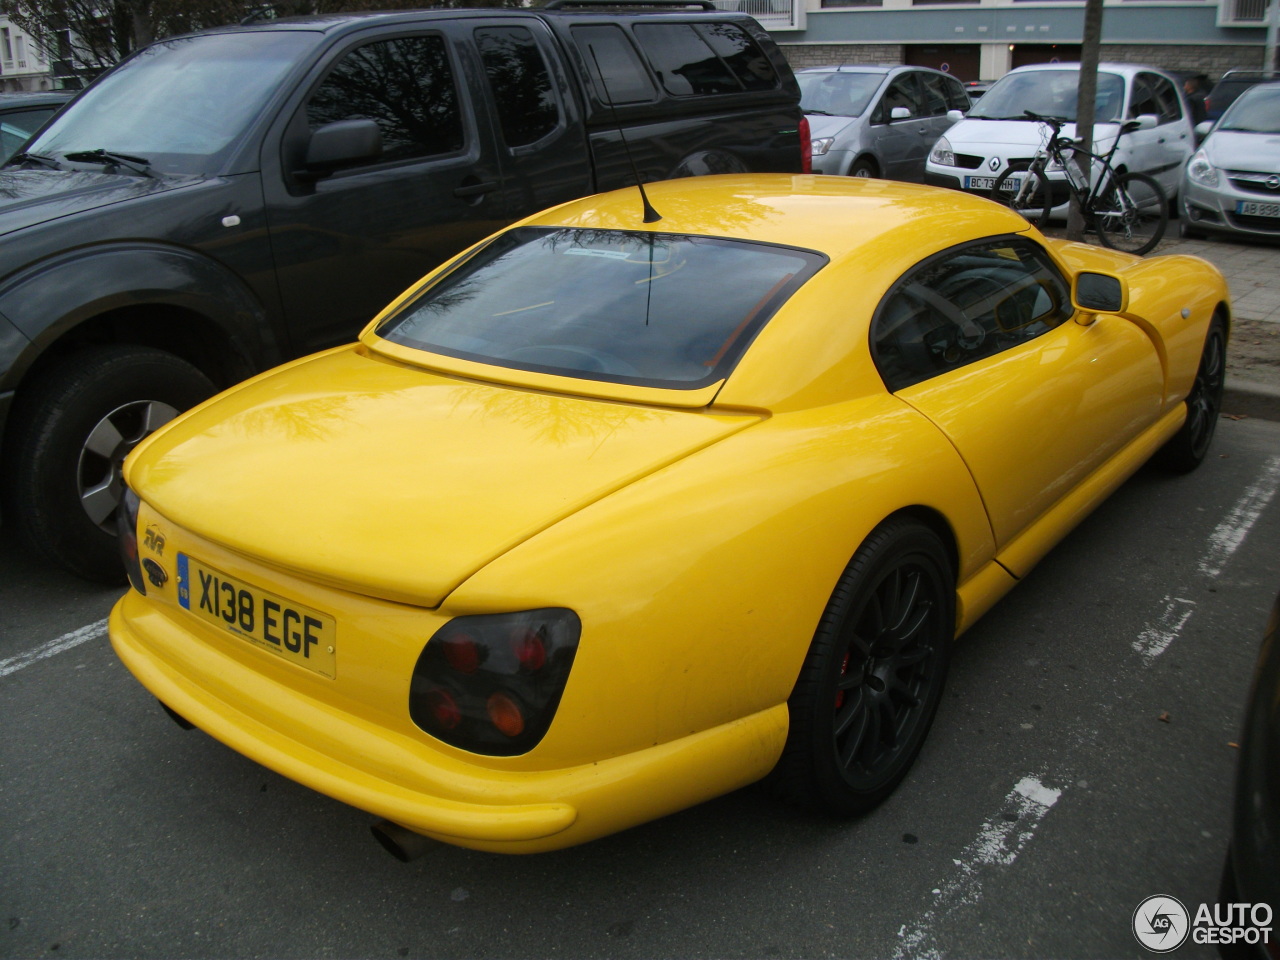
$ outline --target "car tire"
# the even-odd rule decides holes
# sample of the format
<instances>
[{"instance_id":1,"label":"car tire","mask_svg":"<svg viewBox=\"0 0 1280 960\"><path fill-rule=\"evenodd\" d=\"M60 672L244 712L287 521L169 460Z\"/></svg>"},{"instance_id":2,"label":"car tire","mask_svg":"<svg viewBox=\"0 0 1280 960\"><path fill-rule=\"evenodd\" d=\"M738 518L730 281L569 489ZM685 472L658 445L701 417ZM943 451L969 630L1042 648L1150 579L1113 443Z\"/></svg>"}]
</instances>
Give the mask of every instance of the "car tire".
<instances>
[{"instance_id":1,"label":"car tire","mask_svg":"<svg viewBox=\"0 0 1280 960\"><path fill-rule=\"evenodd\" d=\"M1215 315L1206 337L1194 384L1186 399L1187 417L1179 431L1157 452L1156 459L1159 465L1175 473L1187 473L1199 466L1207 456L1220 414L1225 381L1227 325L1221 315Z\"/></svg>"},{"instance_id":2,"label":"car tire","mask_svg":"<svg viewBox=\"0 0 1280 960\"><path fill-rule=\"evenodd\" d=\"M933 530L913 519L901 515L885 521L868 536L842 574L824 612L788 703L790 720L787 743L772 778L776 793L788 802L834 816L855 816L869 811L889 796L911 767L930 727L943 689L955 622L954 576L948 552Z\"/></svg>"},{"instance_id":3,"label":"car tire","mask_svg":"<svg viewBox=\"0 0 1280 960\"><path fill-rule=\"evenodd\" d=\"M1207 238L1205 232L1196 229L1188 225L1187 221L1185 217L1179 220L1179 234L1182 239L1199 240Z\"/></svg>"},{"instance_id":4,"label":"car tire","mask_svg":"<svg viewBox=\"0 0 1280 960\"><path fill-rule=\"evenodd\" d=\"M113 519L124 487L120 469L125 455L153 429L214 393L214 385L198 368L171 354L147 347L113 345L85 349L34 375L40 379L16 403L6 444L5 519L33 552L86 579L111 584L124 583L125 573L117 550Z\"/></svg>"},{"instance_id":5,"label":"car tire","mask_svg":"<svg viewBox=\"0 0 1280 960\"><path fill-rule=\"evenodd\" d=\"M874 162L865 158L860 158L853 163L849 170L848 176L859 178L874 178L878 176L878 171Z\"/></svg>"}]
</instances>

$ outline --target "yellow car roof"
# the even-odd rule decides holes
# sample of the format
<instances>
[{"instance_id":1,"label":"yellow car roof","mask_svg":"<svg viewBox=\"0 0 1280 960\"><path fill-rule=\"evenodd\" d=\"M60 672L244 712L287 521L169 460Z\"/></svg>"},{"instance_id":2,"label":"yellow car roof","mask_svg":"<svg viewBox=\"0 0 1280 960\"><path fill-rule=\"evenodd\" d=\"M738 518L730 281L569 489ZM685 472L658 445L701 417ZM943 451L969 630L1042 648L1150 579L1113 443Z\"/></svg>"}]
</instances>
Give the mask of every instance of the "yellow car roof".
<instances>
[{"instance_id":1,"label":"yellow car roof","mask_svg":"<svg viewBox=\"0 0 1280 960\"><path fill-rule=\"evenodd\" d=\"M645 184L650 201L663 219L645 225L637 189L625 188L564 204L527 219L525 224L618 229L714 236L781 244L815 250L835 260L889 243L896 247L903 269L936 249L943 249L972 237L1027 231L1029 225L1021 216L988 200L952 190L886 180L805 175L767 174L698 177Z\"/></svg>"}]
</instances>

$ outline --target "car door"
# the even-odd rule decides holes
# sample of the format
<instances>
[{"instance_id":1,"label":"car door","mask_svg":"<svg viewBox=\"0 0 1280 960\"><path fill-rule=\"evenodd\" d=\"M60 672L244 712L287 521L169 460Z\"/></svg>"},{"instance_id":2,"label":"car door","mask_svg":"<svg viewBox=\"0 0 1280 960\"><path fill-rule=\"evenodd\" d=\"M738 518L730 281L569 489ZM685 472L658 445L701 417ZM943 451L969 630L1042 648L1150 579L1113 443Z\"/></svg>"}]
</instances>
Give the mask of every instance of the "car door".
<instances>
[{"instance_id":1,"label":"car door","mask_svg":"<svg viewBox=\"0 0 1280 960\"><path fill-rule=\"evenodd\" d=\"M921 99L921 135L924 141L923 150L925 159L936 142L954 123L946 116L949 110L958 109L966 112L969 107L969 99L959 81L944 74L921 70L916 73L922 94ZM923 158L914 179L923 182L925 165Z\"/></svg>"},{"instance_id":2,"label":"car door","mask_svg":"<svg viewBox=\"0 0 1280 960\"><path fill-rule=\"evenodd\" d=\"M901 279L885 297L872 323L872 349L887 388L927 417L951 440L968 466L983 497L999 550L1005 547L1161 414L1164 371L1151 341L1136 325L1117 316L1101 315L1087 325L1077 322L1069 298L1069 283L1045 250L1026 238L1005 237L964 245L930 258Z\"/></svg>"},{"instance_id":3,"label":"car door","mask_svg":"<svg viewBox=\"0 0 1280 960\"><path fill-rule=\"evenodd\" d=\"M889 179L923 181L924 163L932 143L925 144L927 133L926 122L921 113L922 92L914 71L907 71L892 77L872 110L868 132L875 153L880 159L884 176ZM905 117L894 118L894 108L905 108L908 112Z\"/></svg>"},{"instance_id":4,"label":"car door","mask_svg":"<svg viewBox=\"0 0 1280 960\"><path fill-rule=\"evenodd\" d=\"M455 21L430 21L421 29L350 40L319 64L285 119L278 150L264 149L263 190L284 311L295 354L350 340L381 308L431 268L512 220L502 189L502 174L487 111L464 80L477 72L463 28ZM383 155L315 181L300 174L310 132L337 120L373 118L382 132Z\"/></svg>"},{"instance_id":5,"label":"car door","mask_svg":"<svg viewBox=\"0 0 1280 960\"><path fill-rule=\"evenodd\" d=\"M1127 168L1155 176L1170 198L1176 194L1180 180L1181 169L1193 151L1194 140L1189 121L1185 117L1182 101L1176 88L1167 78L1148 72L1140 72L1134 77L1126 119L1131 120L1143 115L1154 115L1158 121L1155 127L1124 134L1122 148L1126 155Z\"/></svg>"}]
</instances>

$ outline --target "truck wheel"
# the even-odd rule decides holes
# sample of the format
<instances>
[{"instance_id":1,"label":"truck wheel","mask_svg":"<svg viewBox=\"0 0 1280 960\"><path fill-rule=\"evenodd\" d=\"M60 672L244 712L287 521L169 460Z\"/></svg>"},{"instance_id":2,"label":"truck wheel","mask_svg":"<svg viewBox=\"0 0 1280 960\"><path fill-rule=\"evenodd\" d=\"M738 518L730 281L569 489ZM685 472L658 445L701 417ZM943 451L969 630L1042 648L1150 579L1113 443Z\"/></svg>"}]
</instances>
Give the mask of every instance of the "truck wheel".
<instances>
[{"instance_id":1,"label":"truck wheel","mask_svg":"<svg viewBox=\"0 0 1280 960\"><path fill-rule=\"evenodd\" d=\"M125 456L149 433L214 392L214 385L198 368L171 354L150 348L118 345L87 349L36 375L41 379L15 405L6 452L5 519L34 552L85 578L105 583L122 583L126 577L116 547L115 516L123 491L121 468Z\"/></svg>"}]
</instances>

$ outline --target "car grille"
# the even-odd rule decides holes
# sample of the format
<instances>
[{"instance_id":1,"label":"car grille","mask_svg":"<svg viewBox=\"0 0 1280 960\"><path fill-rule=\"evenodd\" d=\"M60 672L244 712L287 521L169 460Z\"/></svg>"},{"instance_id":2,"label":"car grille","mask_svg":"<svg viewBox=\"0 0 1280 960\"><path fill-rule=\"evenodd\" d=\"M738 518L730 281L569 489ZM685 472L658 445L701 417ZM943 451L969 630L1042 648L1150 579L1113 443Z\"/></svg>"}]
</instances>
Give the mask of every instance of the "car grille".
<instances>
[{"instance_id":1,"label":"car grille","mask_svg":"<svg viewBox=\"0 0 1280 960\"><path fill-rule=\"evenodd\" d=\"M1249 216L1236 214L1227 214L1230 224L1246 229L1280 234L1280 218L1272 217Z\"/></svg>"},{"instance_id":2,"label":"car grille","mask_svg":"<svg viewBox=\"0 0 1280 960\"><path fill-rule=\"evenodd\" d=\"M1273 173L1268 173L1237 171L1228 171L1227 175L1232 185L1241 190L1247 192L1265 194L1280 200L1280 177Z\"/></svg>"},{"instance_id":3,"label":"car grille","mask_svg":"<svg viewBox=\"0 0 1280 960\"><path fill-rule=\"evenodd\" d=\"M954 153L955 166L965 169L976 169L982 165L984 161L984 157Z\"/></svg>"}]
</instances>

